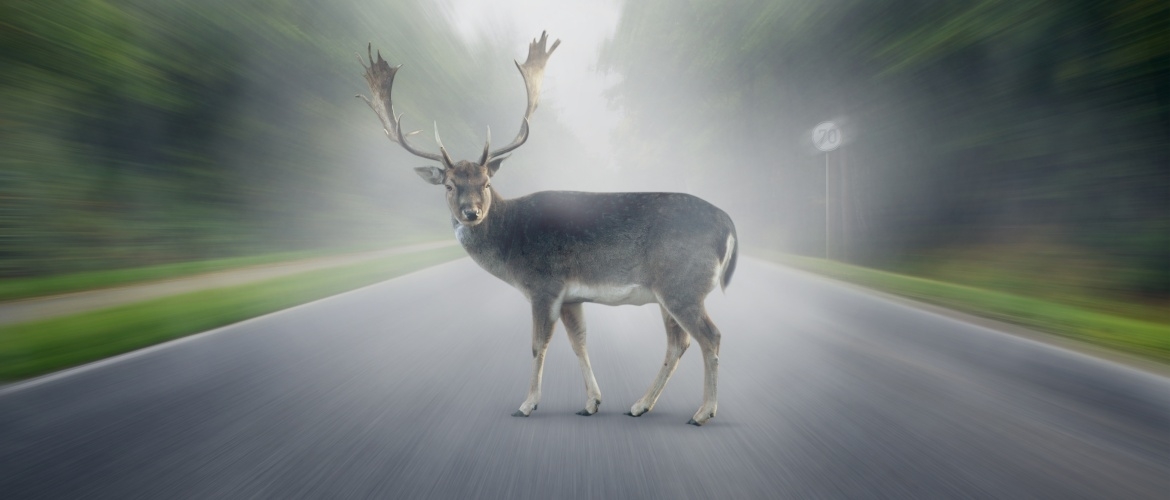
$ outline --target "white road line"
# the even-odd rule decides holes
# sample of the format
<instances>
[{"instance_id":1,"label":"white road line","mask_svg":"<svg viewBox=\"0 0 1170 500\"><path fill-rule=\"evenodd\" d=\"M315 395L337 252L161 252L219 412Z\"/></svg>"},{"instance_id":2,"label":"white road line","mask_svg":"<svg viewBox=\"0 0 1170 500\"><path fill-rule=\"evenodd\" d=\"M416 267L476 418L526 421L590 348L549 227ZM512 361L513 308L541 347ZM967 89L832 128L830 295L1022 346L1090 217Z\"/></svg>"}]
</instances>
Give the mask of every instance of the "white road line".
<instances>
[{"instance_id":1,"label":"white road line","mask_svg":"<svg viewBox=\"0 0 1170 500\"><path fill-rule=\"evenodd\" d=\"M0 398L4 396L122 362L186 343L207 338L250 323L260 321L269 317L313 305L321 302L340 298L394 280L402 278L439 266L456 262L469 257L463 257L413 271L390 279L294 306L219 327L117 355L21 381L0 386Z\"/></svg>"}]
</instances>

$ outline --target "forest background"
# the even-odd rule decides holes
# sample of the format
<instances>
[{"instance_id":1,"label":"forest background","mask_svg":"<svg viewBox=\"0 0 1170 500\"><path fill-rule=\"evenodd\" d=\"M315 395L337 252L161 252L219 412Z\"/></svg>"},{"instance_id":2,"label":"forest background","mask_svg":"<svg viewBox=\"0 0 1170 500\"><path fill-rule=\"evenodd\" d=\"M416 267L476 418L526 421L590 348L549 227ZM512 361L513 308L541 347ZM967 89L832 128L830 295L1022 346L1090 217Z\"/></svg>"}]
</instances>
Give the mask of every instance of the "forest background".
<instances>
[{"instance_id":1,"label":"forest background","mask_svg":"<svg viewBox=\"0 0 1170 500\"><path fill-rule=\"evenodd\" d=\"M498 185L512 197L545 187L689 191L730 211L747 246L817 256L992 288L1072 300L1088 295L1155 306L1170 305L1170 6L1159 0L761 1L714 2L649 0L622 4L620 22L594 64L615 78L607 96L621 119L603 148L554 111L537 112L531 141L504 166ZM302 0L2 0L0 4L0 280L292 250L374 246L450 236L440 194L417 180L410 168L423 164L384 139L375 118L353 94L366 91L354 54L370 41L394 64L405 64L395 86L396 103L408 127L428 129L435 120L456 156L473 157L489 124L500 142L511 138L524 96L509 60L523 56L522 45L468 43L454 34L448 13L429 1L325 2ZM828 166L809 140L811 126L828 118L841 124L847 141ZM555 58L549 68L551 86L557 82Z\"/></svg>"}]
</instances>

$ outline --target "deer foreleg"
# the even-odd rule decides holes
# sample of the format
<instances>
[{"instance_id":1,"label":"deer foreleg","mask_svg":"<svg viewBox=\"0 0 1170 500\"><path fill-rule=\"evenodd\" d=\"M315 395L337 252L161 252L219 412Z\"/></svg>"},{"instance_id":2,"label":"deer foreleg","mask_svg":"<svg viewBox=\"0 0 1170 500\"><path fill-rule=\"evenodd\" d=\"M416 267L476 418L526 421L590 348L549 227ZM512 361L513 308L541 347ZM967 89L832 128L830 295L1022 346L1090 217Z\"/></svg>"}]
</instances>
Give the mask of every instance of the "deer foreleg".
<instances>
[{"instance_id":1,"label":"deer foreleg","mask_svg":"<svg viewBox=\"0 0 1170 500\"><path fill-rule=\"evenodd\" d=\"M533 298L532 302L533 330L532 348L533 360L533 372L527 397L513 416L527 417L536 409L541 397L541 386L544 362L547 350L555 324L559 320L561 303L559 298L546 299L542 298Z\"/></svg>"},{"instance_id":2,"label":"deer foreleg","mask_svg":"<svg viewBox=\"0 0 1170 500\"><path fill-rule=\"evenodd\" d=\"M587 398L585 408L577 413L578 415L587 416L597 413L601 398L600 391L591 367L586 345L586 332L581 303L561 305L561 319L564 324L574 352L577 356L584 379Z\"/></svg>"},{"instance_id":3,"label":"deer foreleg","mask_svg":"<svg viewBox=\"0 0 1170 500\"><path fill-rule=\"evenodd\" d=\"M670 315L665 308L660 308L663 318L667 335L667 349L664 362L654 381L644 396L635 403L627 414L633 416L638 416L652 409L656 403L670 378L676 369L680 358L690 345L690 337Z\"/></svg>"}]
</instances>

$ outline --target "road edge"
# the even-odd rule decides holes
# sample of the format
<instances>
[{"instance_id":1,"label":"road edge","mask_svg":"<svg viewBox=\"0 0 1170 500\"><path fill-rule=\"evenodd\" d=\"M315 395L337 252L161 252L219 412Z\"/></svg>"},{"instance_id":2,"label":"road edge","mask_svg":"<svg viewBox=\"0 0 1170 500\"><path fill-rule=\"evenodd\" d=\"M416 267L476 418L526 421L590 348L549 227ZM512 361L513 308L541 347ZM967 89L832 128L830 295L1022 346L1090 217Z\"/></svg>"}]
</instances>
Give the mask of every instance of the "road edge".
<instances>
[{"instance_id":1,"label":"road edge","mask_svg":"<svg viewBox=\"0 0 1170 500\"><path fill-rule=\"evenodd\" d=\"M809 271L775 262L762 257L748 256L748 258L757 262L812 277L820 278L859 292L873 295L921 311L977 326L1004 334L1061 349L1075 354L1118 365L1144 373L1170 379L1170 366L1132 354L1107 348L1056 334L1041 331L1010 323L952 309L942 306L919 301L892 293L837 279Z\"/></svg>"},{"instance_id":2,"label":"road edge","mask_svg":"<svg viewBox=\"0 0 1170 500\"><path fill-rule=\"evenodd\" d=\"M185 343L212 337L239 326L264 319L270 316L313 305L320 302L334 299L372 287L379 286L391 281L402 278L440 266L460 261L470 257L457 257L455 259L428 266L388 279L275 311L256 316L201 332L195 333L145 347L27 379L0 385L0 398L42 385L71 377L76 375L122 362Z\"/></svg>"}]
</instances>

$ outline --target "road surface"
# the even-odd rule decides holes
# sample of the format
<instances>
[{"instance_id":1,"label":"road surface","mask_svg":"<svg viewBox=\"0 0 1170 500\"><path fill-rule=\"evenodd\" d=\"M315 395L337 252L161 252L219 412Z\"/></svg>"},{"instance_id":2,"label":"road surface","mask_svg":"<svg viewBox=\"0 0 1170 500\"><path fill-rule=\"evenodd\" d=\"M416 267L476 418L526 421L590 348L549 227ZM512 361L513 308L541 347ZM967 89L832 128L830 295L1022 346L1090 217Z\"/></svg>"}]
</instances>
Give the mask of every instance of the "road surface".
<instances>
[{"instance_id":1,"label":"road surface","mask_svg":"<svg viewBox=\"0 0 1170 500\"><path fill-rule=\"evenodd\" d=\"M684 425L700 403L702 366L697 346L687 353L654 411L637 419L622 415L651 382L665 353L665 336L655 306L586 306L590 353L603 396L600 414L589 417L574 415L586 400L577 364L560 326L547 360L543 401L531 418L510 417L525 395L530 366L529 316L524 298L465 259L101 364L0 389L0 498L22 498L904 498L1165 498L1170 488L1170 379L933 314L804 273L745 258L726 294L712 293L707 306L722 332L719 415L703 428Z\"/></svg>"}]
</instances>

